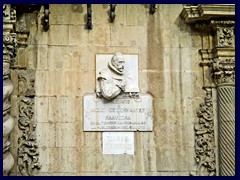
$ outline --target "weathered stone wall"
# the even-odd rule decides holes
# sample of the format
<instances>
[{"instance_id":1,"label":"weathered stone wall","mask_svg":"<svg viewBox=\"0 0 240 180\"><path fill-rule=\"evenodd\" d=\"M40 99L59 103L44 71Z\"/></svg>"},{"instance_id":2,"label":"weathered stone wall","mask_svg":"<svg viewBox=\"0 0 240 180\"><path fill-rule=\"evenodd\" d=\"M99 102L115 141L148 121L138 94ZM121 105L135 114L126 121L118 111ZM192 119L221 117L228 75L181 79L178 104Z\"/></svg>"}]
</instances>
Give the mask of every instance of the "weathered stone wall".
<instances>
[{"instance_id":1,"label":"weathered stone wall","mask_svg":"<svg viewBox=\"0 0 240 180\"><path fill-rule=\"evenodd\" d=\"M194 123L197 119L196 112L205 95L202 89L202 70L199 64L198 53L199 49L209 48L208 35L200 35L185 24L179 15L182 10L183 5L157 5L156 13L151 16L147 5L126 5L122 4L116 6L116 17L114 23L109 23L108 9L110 5L92 5L93 30L85 30L87 5L64 5L56 4L50 6L50 29L44 33L40 20L43 13L38 17L37 25L31 26L27 59L36 59L35 101L35 113L37 124L37 137L40 153L39 161L42 166L39 175L186 175L196 172L194 145ZM83 94L95 92L95 54L112 54L120 51L124 54L139 54L139 82L140 92L151 94L153 98L154 115L152 132L135 132L135 155L102 155L102 132L83 132ZM35 64L28 64L34 68Z\"/></svg>"}]
</instances>

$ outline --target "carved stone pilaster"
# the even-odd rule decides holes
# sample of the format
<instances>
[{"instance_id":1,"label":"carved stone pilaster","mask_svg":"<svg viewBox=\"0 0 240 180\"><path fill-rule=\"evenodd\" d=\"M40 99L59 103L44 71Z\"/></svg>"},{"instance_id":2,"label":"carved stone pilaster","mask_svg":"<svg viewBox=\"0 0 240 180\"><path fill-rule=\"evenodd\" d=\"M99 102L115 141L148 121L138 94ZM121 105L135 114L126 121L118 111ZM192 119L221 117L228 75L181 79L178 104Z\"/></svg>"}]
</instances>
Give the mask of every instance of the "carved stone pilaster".
<instances>
[{"instance_id":1,"label":"carved stone pilaster","mask_svg":"<svg viewBox=\"0 0 240 180\"><path fill-rule=\"evenodd\" d=\"M225 59L223 60L216 60L213 64L213 73L214 77L217 87L218 121L219 130L218 128L219 139L218 137L219 145L219 171L220 175L225 176L235 176L235 59Z\"/></svg>"},{"instance_id":2,"label":"carved stone pilaster","mask_svg":"<svg viewBox=\"0 0 240 180\"><path fill-rule=\"evenodd\" d=\"M34 85L35 81L35 71L33 70L27 69L29 70L23 70L18 74L19 90L18 90L20 98L19 99L19 117L18 124L19 128L21 131L21 135L18 140L18 166L19 172L23 175L36 175L39 171L41 167L40 163L38 161L39 157L39 153L35 130L37 125L35 120L34 111L34 103L35 89Z\"/></svg>"},{"instance_id":3,"label":"carved stone pilaster","mask_svg":"<svg viewBox=\"0 0 240 180\"><path fill-rule=\"evenodd\" d=\"M16 35L17 34L13 33L14 29L14 25L16 22L16 13L15 9L12 8L10 4L3 4L3 173L5 176L8 175L14 164L14 160L12 155L10 151L11 145L11 140L10 136L13 128L14 126L14 121L10 114L11 107L10 98L14 88L12 82L10 78L10 67L13 63L15 60L17 49L17 44Z\"/></svg>"},{"instance_id":4,"label":"carved stone pilaster","mask_svg":"<svg viewBox=\"0 0 240 180\"><path fill-rule=\"evenodd\" d=\"M206 167L209 163L203 163L205 168L209 171L209 175L219 174L220 175L235 175L235 113L235 90L234 86L235 82L235 34L234 30L235 22L235 4L199 4L197 5L189 5L185 6L181 13L181 15L185 22L190 24L202 32L208 33L211 38L208 41L209 49L200 49L199 52L200 53L202 62L200 64L203 68L203 88L217 88L217 101L218 145L218 152L220 153L210 156L215 158L218 157L219 167L215 168L217 173L213 173ZM196 159L199 167L198 174L202 174L201 162L205 162L198 159ZM197 129L195 129L197 139L199 138ZM199 155L198 148L196 148L196 155ZM196 142L196 147L198 146L198 142ZM199 111L197 115L199 116Z\"/></svg>"},{"instance_id":5,"label":"carved stone pilaster","mask_svg":"<svg viewBox=\"0 0 240 180\"><path fill-rule=\"evenodd\" d=\"M196 155L195 158L198 163L197 175L206 176L215 176L216 174L215 148L214 133L214 123L213 114L212 93L212 89L210 88L206 88L206 94L204 102L200 104L200 107L197 112L197 115L199 119L197 124L194 125L196 138L195 139L195 151Z\"/></svg>"}]
</instances>

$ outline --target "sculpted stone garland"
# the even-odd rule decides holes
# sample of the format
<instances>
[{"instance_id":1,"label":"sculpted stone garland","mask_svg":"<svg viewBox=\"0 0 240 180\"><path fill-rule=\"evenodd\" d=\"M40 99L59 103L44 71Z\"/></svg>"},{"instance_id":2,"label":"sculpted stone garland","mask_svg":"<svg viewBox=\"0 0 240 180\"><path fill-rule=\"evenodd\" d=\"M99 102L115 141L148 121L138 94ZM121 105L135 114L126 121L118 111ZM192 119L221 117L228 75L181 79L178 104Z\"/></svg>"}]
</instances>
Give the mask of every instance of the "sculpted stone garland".
<instances>
[{"instance_id":1,"label":"sculpted stone garland","mask_svg":"<svg viewBox=\"0 0 240 180\"><path fill-rule=\"evenodd\" d=\"M199 108L197 112L197 115L199 119L198 124L195 125L195 133L196 137L195 142L195 151L196 155L195 158L198 163L198 175L204 175L215 176L216 174L215 149L214 151L215 146L214 141L214 126L213 115L212 96L212 92L211 88L207 88L206 91L206 95L204 103L201 103Z\"/></svg>"},{"instance_id":2,"label":"sculpted stone garland","mask_svg":"<svg viewBox=\"0 0 240 180\"><path fill-rule=\"evenodd\" d=\"M12 9L10 5L3 4L3 9L3 173L4 175L8 175L14 164L14 160L12 155L10 151L11 145L11 141L10 136L14 125L14 121L10 114L11 107L10 98L11 95L13 91L13 85L11 80L10 79L10 72L11 74L10 67L13 62L14 62L17 50L17 44L16 35L15 33L11 33L13 29L13 25L16 21L16 13L14 9Z\"/></svg>"}]
</instances>

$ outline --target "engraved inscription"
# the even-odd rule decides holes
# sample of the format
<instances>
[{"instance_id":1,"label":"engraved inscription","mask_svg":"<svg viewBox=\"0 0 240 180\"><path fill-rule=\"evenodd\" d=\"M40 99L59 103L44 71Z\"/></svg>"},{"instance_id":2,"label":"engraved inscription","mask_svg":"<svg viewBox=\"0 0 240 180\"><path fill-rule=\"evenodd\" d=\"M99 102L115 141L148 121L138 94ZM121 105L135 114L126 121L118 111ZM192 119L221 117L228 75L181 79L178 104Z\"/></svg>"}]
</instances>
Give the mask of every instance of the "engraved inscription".
<instances>
[{"instance_id":1,"label":"engraved inscription","mask_svg":"<svg viewBox=\"0 0 240 180\"><path fill-rule=\"evenodd\" d=\"M102 135L103 141L103 154L128 154L133 155L134 153L134 133L132 132L103 132L103 137Z\"/></svg>"},{"instance_id":2,"label":"engraved inscription","mask_svg":"<svg viewBox=\"0 0 240 180\"><path fill-rule=\"evenodd\" d=\"M112 101L103 101L93 95L85 95L84 98L84 131L113 131L111 130L118 131L152 131L152 100L151 96L147 95L142 95L138 100L134 99L115 99Z\"/></svg>"}]
</instances>

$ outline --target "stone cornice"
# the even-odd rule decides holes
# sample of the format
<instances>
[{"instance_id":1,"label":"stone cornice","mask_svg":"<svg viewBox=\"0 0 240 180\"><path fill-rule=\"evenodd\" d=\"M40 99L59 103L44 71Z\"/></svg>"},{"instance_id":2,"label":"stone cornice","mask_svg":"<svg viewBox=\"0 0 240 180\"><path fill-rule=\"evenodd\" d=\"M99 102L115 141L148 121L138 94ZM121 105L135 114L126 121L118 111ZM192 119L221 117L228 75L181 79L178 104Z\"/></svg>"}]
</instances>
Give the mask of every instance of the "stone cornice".
<instances>
[{"instance_id":1,"label":"stone cornice","mask_svg":"<svg viewBox=\"0 0 240 180\"><path fill-rule=\"evenodd\" d=\"M235 4L200 4L196 6L190 5L184 6L184 7L180 15L184 20L187 23L197 23L201 21L207 21L220 18L227 19L234 19L235 17Z\"/></svg>"}]
</instances>

